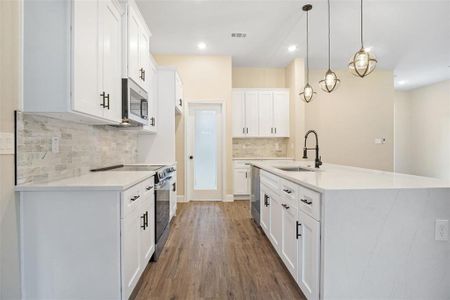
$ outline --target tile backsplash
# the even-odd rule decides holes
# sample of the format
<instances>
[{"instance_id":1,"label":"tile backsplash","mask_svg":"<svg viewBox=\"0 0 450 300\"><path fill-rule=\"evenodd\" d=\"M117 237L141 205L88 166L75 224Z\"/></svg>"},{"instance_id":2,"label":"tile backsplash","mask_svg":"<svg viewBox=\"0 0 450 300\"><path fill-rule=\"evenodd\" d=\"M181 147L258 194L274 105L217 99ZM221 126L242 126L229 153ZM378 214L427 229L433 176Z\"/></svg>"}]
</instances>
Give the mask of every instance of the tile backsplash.
<instances>
[{"instance_id":1,"label":"tile backsplash","mask_svg":"<svg viewBox=\"0 0 450 300\"><path fill-rule=\"evenodd\" d=\"M289 143L289 138L233 138L233 157L286 157Z\"/></svg>"},{"instance_id":2,"label":"tile backsplash","mask_svg":"<svg viewBox=\"0 0 450 300\"><path fill-rule=\"evenodd\" d=\"M82 124L50 118L44 116L18 113L17 126L17 168L18 184L46 182L89 173L89 169L123 163L133 163L137 161L137 133L108 126L95 126ZM52 137L59 137L59 153L52 153Z\"/></svg>"}]
</instances>

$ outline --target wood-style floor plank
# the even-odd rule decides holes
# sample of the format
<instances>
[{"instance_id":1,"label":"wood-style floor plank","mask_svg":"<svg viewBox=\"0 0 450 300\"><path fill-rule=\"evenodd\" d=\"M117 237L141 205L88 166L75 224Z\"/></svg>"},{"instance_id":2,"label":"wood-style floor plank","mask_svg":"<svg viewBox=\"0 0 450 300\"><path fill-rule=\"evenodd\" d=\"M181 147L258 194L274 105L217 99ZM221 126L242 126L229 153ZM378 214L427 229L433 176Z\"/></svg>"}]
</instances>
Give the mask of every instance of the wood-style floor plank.
<instances>
[{"instance_id":1,"label":"wood-style floor plank","mask_svg":"<svg viewBox=\"0 0 450 300\"><path fill-rule=\"evenodd\" d=\"M142 284L135 299L269 299L305 299L295 282L262 232L254 223L250 217L248 201L237 201L228 203L218 202L192 202L178 205L177 216L171 226L171 231L163 252L156 263L152 263L143 275Z\"/></svg>"}]
</instances>

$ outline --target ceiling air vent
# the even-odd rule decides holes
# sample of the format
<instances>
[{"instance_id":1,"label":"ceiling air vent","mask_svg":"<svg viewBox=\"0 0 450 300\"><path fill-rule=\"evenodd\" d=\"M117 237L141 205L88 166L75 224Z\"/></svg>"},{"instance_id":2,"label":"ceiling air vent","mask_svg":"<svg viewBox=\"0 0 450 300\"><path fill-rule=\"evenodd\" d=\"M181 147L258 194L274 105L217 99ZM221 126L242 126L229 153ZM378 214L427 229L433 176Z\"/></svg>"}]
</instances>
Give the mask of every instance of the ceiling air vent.
<instances>
[{"instance_id":1,"label":"ceiling air vent","mask_svg":"<svg viewBox=\"0 0 450 300\"><path fill-rule=\"evenodd\" d=\"M231 37L234 38L244 38L248 35L245 33L231 33Z\"/></svg>"}]
</instances>

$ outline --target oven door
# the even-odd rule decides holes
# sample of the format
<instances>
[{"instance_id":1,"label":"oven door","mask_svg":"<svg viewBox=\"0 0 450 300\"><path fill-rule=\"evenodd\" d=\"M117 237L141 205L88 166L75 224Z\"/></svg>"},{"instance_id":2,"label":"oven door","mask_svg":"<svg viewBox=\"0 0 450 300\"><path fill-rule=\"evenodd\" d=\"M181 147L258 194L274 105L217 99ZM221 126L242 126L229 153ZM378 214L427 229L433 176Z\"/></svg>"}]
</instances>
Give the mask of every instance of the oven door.
<instances>
[{"instance_id":1,"label":"oven door","mask_svg":"<svg viewBox=\"0 0 450 300\"><path fill-rule=\"evenodd\" d=\"M169 223L170 200L171 178L173 177L167 177L155 185L156 198L155 205L156 233L155 238L156 244L160 240L161 236Z\"/></svg>"}]
</instances>

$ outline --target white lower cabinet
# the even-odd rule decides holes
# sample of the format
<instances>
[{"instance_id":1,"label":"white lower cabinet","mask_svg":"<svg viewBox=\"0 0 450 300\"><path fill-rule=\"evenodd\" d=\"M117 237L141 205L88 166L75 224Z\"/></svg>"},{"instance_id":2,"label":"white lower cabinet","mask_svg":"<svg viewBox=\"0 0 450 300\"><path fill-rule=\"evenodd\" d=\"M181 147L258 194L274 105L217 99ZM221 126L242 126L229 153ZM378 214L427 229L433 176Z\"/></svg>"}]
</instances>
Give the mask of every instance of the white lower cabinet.
<instances>
[{"instance_id":1,"label":"white lower cabinet","mask_svg":"<svg viewBox=\"0 0 450 300\"><path fill-rule=\"evenodd\" d=\"M22 299L128 299L140 278L155 250L155 214L154 179L151 177L123 191L118 190L90 189L79 190L69 188L62 190L58 188L20 192L21 235Z\"/></svg>"},{"instance_id":2,"label":"white lower cabinet","mask_svg":"<svg viewBox=\"0 0 450 300\"><path fill-rule=\"evenodd\" d=\"M316 192L287 181L272 174L262 171L260 181L260 225L287 268L301 289L307 299L319 299L320 257L320 194Z\"/></svg>"},{"instance_id":3,"label":"white lower cabinet","mask_svg":"<svg viewBox=\"0 0 450 300\"><path fill-rule=\"evenodd\" d=\"M308 215L300 211L298 215L299 227L298 252L298 271L297 282L307 299L319 299L319 294L320 250L320 223Z\"/></svg>"}]
</instances>

